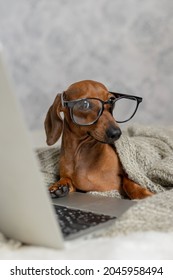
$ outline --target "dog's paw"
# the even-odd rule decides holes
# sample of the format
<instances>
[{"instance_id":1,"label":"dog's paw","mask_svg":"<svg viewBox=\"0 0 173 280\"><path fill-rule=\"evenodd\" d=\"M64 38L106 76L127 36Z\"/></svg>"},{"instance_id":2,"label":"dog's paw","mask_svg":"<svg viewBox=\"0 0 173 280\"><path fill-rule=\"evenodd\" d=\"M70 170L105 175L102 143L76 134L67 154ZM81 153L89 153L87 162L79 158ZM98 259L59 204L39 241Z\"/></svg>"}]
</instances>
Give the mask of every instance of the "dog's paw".
<instances>
[{"instance_id":1,"label":"dog's paw","mask_svg":"<svg viewBox=\"0 0 173 280\"><path fill-rule=\"evenodd\" d=\"M58 198L66 196L69 192L69 188L68 184L64 185L60 185L56 183L55 184L49 187L49 191L52 197L54 198Z\"/></svg>"},{"instance_id":2,"label":"dog's paw","mask_svg":"<svg viewBox=\"0 0 173 280\"><path fill-rule=\"evenodd\" d=\"M53 198L57 198L58 196L58 198L66 196L69 192L73 192L76 191L76 188L74 187L70 178L63 177L58 181L54 183L54 184L49 187L49 191L51 195Z\"/></svg>"}]
</instances>

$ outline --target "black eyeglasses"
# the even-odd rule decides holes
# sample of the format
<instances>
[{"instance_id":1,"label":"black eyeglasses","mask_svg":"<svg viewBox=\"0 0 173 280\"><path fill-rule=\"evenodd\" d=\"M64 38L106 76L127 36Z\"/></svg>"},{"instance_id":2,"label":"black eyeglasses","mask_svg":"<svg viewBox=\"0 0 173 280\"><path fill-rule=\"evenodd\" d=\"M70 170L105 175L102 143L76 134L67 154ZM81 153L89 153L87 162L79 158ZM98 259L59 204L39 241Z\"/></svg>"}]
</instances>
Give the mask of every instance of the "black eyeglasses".
<instances>
[{"instance_id":1,"label":"black eyeglasses","mask_svg":"<svg viewBox=\"0 0 173 280\"><path fill-rule=\"evenodd\" d=\"M102 114L104 110L104 105L109 103L110 107L110 112L113 116L115 119L117 123L123 123L129 121L135 114L137 110L139 105L142 101L142 98L137 96L124 94L121 93L109 92L113 95L106 101L104 101L98 98L86 98L69 101L64 100L63 97L63 93L61 94L61 98L62 106L66 107L70 109L70 114L72 121L76 124L83 126L88 126L96 123Z\"/></svg>"}]
</instances>

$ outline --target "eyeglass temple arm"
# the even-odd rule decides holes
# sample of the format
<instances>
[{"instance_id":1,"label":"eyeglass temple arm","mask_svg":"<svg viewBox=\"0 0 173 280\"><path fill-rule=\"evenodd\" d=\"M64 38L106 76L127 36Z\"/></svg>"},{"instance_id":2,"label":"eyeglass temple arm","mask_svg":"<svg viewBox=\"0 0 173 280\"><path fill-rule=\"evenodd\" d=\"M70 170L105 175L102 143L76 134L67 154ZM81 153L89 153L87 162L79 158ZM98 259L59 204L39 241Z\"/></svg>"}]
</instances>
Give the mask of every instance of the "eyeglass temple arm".
<instances>
[{"instance_id":1,"label":"eyeglass temple arm","mask_svg":"<svg viewBox=\"0 0 173 280\"><path fill-rule=\"evenodd\" d=\"M126 94L115 92L110 91L108 92L114 95L118 95L120 97L124 97L122 96L129 98L135 98L139 101L137 102L142 102L143 98L138 96Z\"/></svg>"},{"instance_id":2,"label":"eyeglass temple arm","mask_svg":"<svg viewBox=\"0 0 173 280\"><path fill-rule=\"evenodd\" d=\"M61 101L62 107L69 107L69 101L65 101L63 97L64 93L65 92L61 93Z\"/></svg>"},{"instance_id":3,"label":"eyeglass temple arm","mask_svg":"<svg viewBox=\"0 0 173 280\"><path fill-rule=\"evenodd\" d=\"M63 94L65 93L61 93L60 98L61 96L61 103L62 107L65 107L64 103Z\"/></svg>"},{"instance_id":4,"label":"eyeglass temple arm","mask_svg":"<svg viewBox=\"0 0 173 280\"><path fill-rule=\"evenodd\" d=\"M74 104L76 101L67 101L63 99L64 92L62 93L61 94L61 101L62 107L65 107L72 108Z\"/></svg>"}]
</instances>

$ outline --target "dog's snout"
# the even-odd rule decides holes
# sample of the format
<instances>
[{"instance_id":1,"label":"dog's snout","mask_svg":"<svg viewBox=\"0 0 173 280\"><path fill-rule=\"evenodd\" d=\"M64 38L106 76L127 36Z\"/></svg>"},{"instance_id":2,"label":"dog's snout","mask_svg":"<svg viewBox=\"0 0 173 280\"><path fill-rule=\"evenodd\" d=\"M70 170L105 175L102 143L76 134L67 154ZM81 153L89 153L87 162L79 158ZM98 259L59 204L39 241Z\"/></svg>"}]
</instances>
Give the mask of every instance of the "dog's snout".
<instances>
[{"instance_id":1,"label":"dog's snout","mask_svg":"<svg viewBox=\"0 0 173 280\"><path fill-rule=\"evenodd\" d=\"M111 141L115 141L119 139L121 135L121 131L120 128L112 126L108 128L106 132L106 134L109 140Z\"/></svg>"}]
</instances>

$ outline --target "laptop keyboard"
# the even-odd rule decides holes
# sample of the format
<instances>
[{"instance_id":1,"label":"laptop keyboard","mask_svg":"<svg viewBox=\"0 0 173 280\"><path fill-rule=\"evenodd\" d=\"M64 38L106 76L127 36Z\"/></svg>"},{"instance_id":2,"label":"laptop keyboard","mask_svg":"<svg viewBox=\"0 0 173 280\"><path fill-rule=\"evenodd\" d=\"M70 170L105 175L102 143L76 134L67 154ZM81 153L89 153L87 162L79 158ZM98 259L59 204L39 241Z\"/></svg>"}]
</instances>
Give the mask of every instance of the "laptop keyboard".
<instances>
[{"instance_id":1,"label":"laptop keyboard","mask_svg":"<svg viewBox=\"0 0 173 280\"><path fill-rule=\"evenodd\" d=\"M93 227L99 224L104 223L108 221L117 218L108 215L98 214L77 209L72 209L64 206L54 205L56 214L58 215L58 219L64 238L66 238L73 234L75 234L81 231L81 230L85 230L88 228Z\"/></svg>"}]
</instances>

